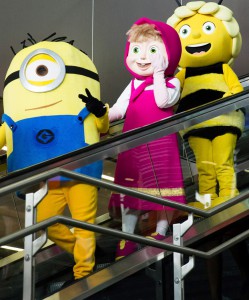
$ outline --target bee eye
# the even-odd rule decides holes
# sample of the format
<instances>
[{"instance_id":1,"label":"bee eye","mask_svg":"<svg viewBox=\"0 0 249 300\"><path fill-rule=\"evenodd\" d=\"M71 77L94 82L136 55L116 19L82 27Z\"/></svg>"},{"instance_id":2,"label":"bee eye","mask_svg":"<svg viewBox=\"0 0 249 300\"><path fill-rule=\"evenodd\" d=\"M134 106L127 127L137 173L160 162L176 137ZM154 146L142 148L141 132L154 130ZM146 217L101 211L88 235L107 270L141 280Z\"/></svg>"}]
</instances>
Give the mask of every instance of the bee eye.
<instances>
[{"instance_id":1,"label":"bee eye","mask_svg":"<svg viewBox=\"0 0 249 300\"><path fill-rule=\"evenodd\" d=\"M59 55L50 50L46 49L38 49L31 53L24 61L20 69L20 79L23 86L27 89L34 92L44 92L55 89L57 87L61 84L65 76L65 66L63 61Z\"/></svg>"},{"instance_id":2,"label":"bee eye","mask_svg":"<svg viewBox=\"0 0 249 300\"><path fill-rule=\"evenodd\" d=\"M216 27L215 27L214 23L210 22L205 22L202 27L204 33L208 34L212 34L215 30Z\"/></svg>"},{"instance_id":3,"label":"bee eye","mask_svg":"<svg viewBox=\"0 0 249 300\"><path fill-rule=\"evenodd\" d=\"M183 25L180 29L179 34L181 38L187 38L191 32L191 27L188 25Z\"/></svg>"}]
</instances>

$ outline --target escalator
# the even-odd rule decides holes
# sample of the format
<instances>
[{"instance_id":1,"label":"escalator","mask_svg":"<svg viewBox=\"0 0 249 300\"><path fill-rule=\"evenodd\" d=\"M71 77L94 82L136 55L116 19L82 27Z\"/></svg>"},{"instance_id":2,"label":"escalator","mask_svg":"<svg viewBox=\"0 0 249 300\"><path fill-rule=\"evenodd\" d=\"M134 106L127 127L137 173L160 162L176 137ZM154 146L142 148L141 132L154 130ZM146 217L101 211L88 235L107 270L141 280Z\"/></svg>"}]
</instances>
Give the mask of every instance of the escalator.
<instances>
[{"instance_id":1,"label":"escalator","mask_svg":"<svg viewBox=\"0 0 249 300\"><path fill-rule=\"evenodd\" d=\"M118 241L117 237L97 233L96 267L93 274L76 283L72 282L72 274L73 258L58 247L49 242L36 254L36 269L35 273L36 291L35 299L123 299L127 298L126 289L130 294L129 299L172 299L173 275L169 276L172 272L172 252L150 246L141 245L139 250L125 259L115 262L115 249ZM122 122L116 122L110 131L111 135L103 138L99 144L44 163L7 176L3 172L0 181L1 200L12 203L18 213L18 226L15 225L13 231L23 228L24 208L24 201L17 198L13 192L19 188L18 182L24 182L28 186L28 179L42 173L46 174L59 166L70 170L74 168L76 163L82 164L99 159L104 159L104 175L113 176L115 168L116 157L119 152L135 146L174 132L178 132L183 128L238 108L244 108L247 113L248 93L248 76L240 80L245 87L245 91L236 96L230 97L229 102L225 100L212 106L208 105L201 109L196 109L189 113L185 113L132 132L121 134ZM249 192L248 188L249 176L249 152L247 148L249 136L249 124L246 119L246 128L237 146L236 153L236 168L238 184L241 193L234 205L223 210L218 210L211 216L194 215L194 223L184 236L184 246L196 249L201 249L202 244L215 236L222 236L233 227L237 228L236 235L248 229L249 207ZM22 299L23 269L23 252L19 252L1 258L1 266L0 299ZM194 156L188 145L179 139L182 167L184 176L185 190L189 203L194 199L197 186ZM100 187L99 196L99 208L97 222L100 226L111 228L121 231L121 220L111 218L107 212L108 201L111 191L104 187ZM153 215L142 214L136 233L141 236L146 232L150 232L155 220ZM172 245L172 227L170 227L165 242ZM14 246L23 247L23 240L21 239L10 244ZM186 289L186 293L190 295L188 299L201 299L199 298L191 298L191 290ZM183 222L188 218L185 213L179 221ZM9 213L8 218L15 218L15 214L11 213L6 209ZM161 283L162 278L167 278L167 284ZM165 264L171 271L165 274ZM191 272L188 277L191 283ZM196 267L202 263L202 258ZM67 286L68 281L73 284ZM140 295L137 290L142 291ZM6 190L10 187L10 191Z\"/></svg>"}]
</instances>

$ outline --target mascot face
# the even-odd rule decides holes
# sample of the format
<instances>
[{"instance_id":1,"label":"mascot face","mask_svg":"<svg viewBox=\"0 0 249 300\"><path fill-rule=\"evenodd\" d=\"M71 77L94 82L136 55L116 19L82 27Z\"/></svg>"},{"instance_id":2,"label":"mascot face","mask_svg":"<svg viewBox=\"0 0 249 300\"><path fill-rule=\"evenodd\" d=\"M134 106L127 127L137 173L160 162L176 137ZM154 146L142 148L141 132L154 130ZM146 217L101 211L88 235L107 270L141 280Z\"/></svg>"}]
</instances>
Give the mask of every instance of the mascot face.
<instances>
[{"instance_id":1,"label":"mascot face","mask_svg":"<svg viewBox=\"0 0 249 300\"><path fill-rule=\"evenodd\" d=\"M218 19L210 15L204 15L197 13L195 15L182 20L175 28L179 34L181 40L182 46L182 55L180 61L179 66L183 68L188 67L199 67L211 65L219 62L223 62L227 63L232 56L232 38L231 38L222 22Z\"/></svg>"},{"instance_id":2,"label":"mascot face","mask_svg":"<svg viewBox=\"0 0 249 300\"><path fill-rule=\"evenodd\" d=\"M39 116L66 115L77 115L85 105L77 95L85 92L85 88L88 88L92 95L99 99L100 97L100 88L97 71L94 65L88 56L70 44L63 42L42 42L26 48L17 53L10 65L5 79L4 98L4 113L10 116L16 122L23 119L32 118Z\"/></svg>"},{"instance_id":3,"label":"mascot face","mask_svg":"<svg viewBox=\"0 0 249 300\"><path fill-rule=\"evenodd\" d=\"M168 57L167 56L165 47L163 43L157 40L153 39L147 39L146 41L140 42L136 42L130 43L130 46L128 55L126 61L128 67L135 73L142 76L149 76L153 74L154 70L154 69L151 63L151 56L155 55L159 53L160 54L164 57L166 61L168 61Z\"/></svg>"}]
</instances>

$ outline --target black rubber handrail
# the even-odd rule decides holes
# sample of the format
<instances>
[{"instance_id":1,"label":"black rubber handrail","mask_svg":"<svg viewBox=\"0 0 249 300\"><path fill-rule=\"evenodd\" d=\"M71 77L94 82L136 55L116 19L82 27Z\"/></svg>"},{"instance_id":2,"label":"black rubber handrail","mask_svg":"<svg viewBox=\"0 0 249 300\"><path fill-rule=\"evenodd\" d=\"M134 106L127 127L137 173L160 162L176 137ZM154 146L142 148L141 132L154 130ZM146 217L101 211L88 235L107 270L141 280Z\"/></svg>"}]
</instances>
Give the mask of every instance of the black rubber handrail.
<instances>
[{"instance_id":1,"label":"black rubber handrail","mask_svg":"<svg viewBox=\"0 0 249 300\"><path fill-rule=\"evenodd\" d=\"M96 233L107 234L123 239L129 240L149 246L155 247L170 251L188 255L195 255L199 257L207 259L211 258L220 253L249 237L249 229L224 242L210 250L206 252L198 250L183 246L178 246L173 244L162 242L144 237L134 234L125 233L125 232L85 222L63 216L55 216L26 228L20 230L7 236L0 239L0 246L10 243L31 234L33 234L41 230L44 230L48 227L57 223L80 228L87 230L92 231Z\"/></svg>"},{"instance_id":2,"label":"black rubber handrail","mask_svg":"<svg viewBox=\"0 0 249 300\"><path fill-rule=\"evenodd\" d=\"M226 98L215 101L211 104L207 104L187 112L180 113L168 118L141 128L126 132L75 151L66 154L29 167L9 174L6 176L0 179L0 188L7 186L13 181L29 178L31 176L59 167L63 167L72 170L80 166L86 165L95 161L105 159L111 156L117 155L119 152L124 151L172 133L178 132L183 129L221 114L247 106L249 102L248 87L242 92Z\"/></svg>"}]
</instances>

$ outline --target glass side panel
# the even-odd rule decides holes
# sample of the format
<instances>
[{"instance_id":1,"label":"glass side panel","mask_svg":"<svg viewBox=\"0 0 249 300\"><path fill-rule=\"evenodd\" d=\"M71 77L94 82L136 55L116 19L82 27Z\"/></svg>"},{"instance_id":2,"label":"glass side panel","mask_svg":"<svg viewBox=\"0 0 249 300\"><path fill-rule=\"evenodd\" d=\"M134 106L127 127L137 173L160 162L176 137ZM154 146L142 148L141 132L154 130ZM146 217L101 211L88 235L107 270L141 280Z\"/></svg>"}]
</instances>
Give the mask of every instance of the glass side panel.
<instances>
[{"instance_id":1,"label":"glass side panel","mask_svg":"<svg viewBox=\"0 0 249 300\"><path fill-rule=\"evenodd\" d=\"M195 154L188 139L184 138L181 133L177 132L119 153L115 156L107 158L103 163L103 170L102 179L150 195L156 196L160 199L166 199L195 206L204 209L204 205L197 201L195 192L199 192L199 199L205 198L200 189L200 177ZM106 215L106 219L101 221L100 225L122 231L156 239L171 241L173 224L185 221L187 217L186 212L158 203L150 202L141 198L118 193L109 189L99 188L98 194L96 218ZM72 253L68 253L49 241L45 248L36 255L37 268L35 274L36 280L36 298L40 299L61 289L63 284L73 279L73 268L75 264ZM234 148L232 152L231 163L226 169L235 171L232 183L227 187L232 187L234 194L225 194L227 200L241 192L248 189L249 175L248 150L249 128L249 110L246 106L241 116L245 116L245 126L238 140L232 139ZM110 235L95 234L97 245L95 252L96 263L93 271L95 272L115 263L116 259L144 249L144 245L122 241L118 238ZM2 237L19 230L24 227L24 210L25 201L19 198L15 192L0 199ZM23 261L21 254L16 251L1 253L3 258L8 257L12 253L19 256L10 264L5 264L1 267L2 277L1 288L7 287L15 281L16 275L22 283L23 271L22 267ZM209 158L201 159L201 163L216 169L216 175L220 168L219 161L214 161ZM120 122L110 135L102 138L108 138L111 142L113 137L121 134L124 123ZM217 153L223 158L228 151L224 141L218 143L219 149ZM215 193L220 196L221 185L215 177ZM66 207L63 213L66 216L71 216L70 208ZM12 244L23 248L23 239ZM17 299L23 299L19 294L11 295ZM88 247L92 245L85 241L82 244ZM228 176L222 172L227 184ZM79 199L84 202L86 194ZM213 141L216 137L212 137L207 139ZM11 274L7 279L5 273ZM197 140L197 146L201 145ZM195 220L199 220L197 215Z\"/></svg>"},{"instance_id":2,"label":"glass side panel","mask_svg":"<svg viewBox=\"0 0 249 300\"><path fill-rule=\"evenodd\" d=\"M181 132L176 133L177 141L177 149L168 142L168 146L163 144L162 153L158 141L151 142L121 153L116 157L109 160L113 162L118 161L113 173L114 183L166 199L178 201L183 201L176 191L181 185L181 181L177 175L181 173L186 204L205 210L213 207L231 199L247 188L249 180L248 151L249 118L248 107L241 110L226 114L232 118L232 125L225 128L216 126L212 132L204 133L204 142L210 143L212 155L207 157L203 156L197 158L199 166L196 162L196 156L189 142L189 138ZM172 225L176 222L183 222L186 218L187 213L176 210L169 210L161 211L159 207L155 205L156 209L150 203L146 206L143 200L112 192L106 204L107 211L110 215L119 225L120 230L145 236L149 236L160 230L161 234L155 237L160 239L160 235L172 235ZM205 166L208 166L207 173L208 180L212 183L211 187L205 182ZM104 173L111 174L106 166ZM168 190L169 186L174 195L170 195ZM207 190L203 189L203 182L207 185ZM197 137L197 148L201 146ZM180 166L177 158L179 152ZM167 148L165 157L163 150ZM207 124L214 121L206 120ZM200 218L195 214L195 220ZM205 155L202 149L200 154ZM170 178L166 176L169 171ZM154 150L152 145L156 145ZM199 172L204 173L200 176Z\"/></svg>"},{"instance_id":3,"label":"glass side panel","mask_svg":"<svg viewBox=\"0 0 249 300\"><path fill-rule=\"evenodd\" d=\"M228 113L203 122L189 128L179 133L181 144L181 158L188 164L191 175L190 183L194 183L195 190L198 194L189 193L189 187L185 179L187 200L194 206L202 209L210 205L213 207L226 201L238 195L239 193L247 183L249 178L247 169L248 153L247 145L248 145L249 120L248 115L248 107ZM209 197L212 202L205 204L205 199L209 202ZM198 203L196 196L202 204Z\"/></svg>"}]
</instances>

